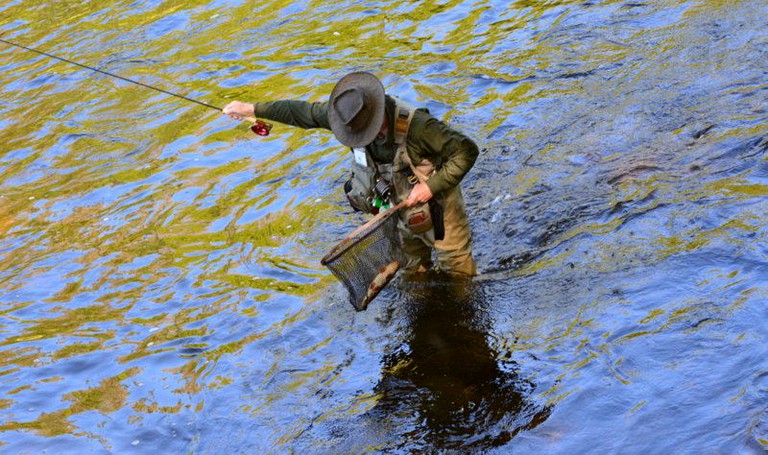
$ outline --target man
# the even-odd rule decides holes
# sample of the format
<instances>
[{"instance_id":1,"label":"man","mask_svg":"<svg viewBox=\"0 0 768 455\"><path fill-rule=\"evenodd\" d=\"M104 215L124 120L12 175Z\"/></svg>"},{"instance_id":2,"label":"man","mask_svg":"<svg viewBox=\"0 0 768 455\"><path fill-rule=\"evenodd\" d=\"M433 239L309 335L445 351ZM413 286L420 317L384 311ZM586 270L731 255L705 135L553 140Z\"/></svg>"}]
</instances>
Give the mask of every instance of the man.
<instances>
[{"instance_id":1,"label":"man","mask_svg":"<svg viewBox=\"0 0 768 455\"><path fill-rule=\"evenodd\" d=\"M304 128L329 128L339 141L353 150L353 178L344 186L350 202L356 210L376 212L374 200L384 199L393 204L404 200L407 208L401 210L399 228L407 259L406 270L413 272L424 272L432 266L432 247L436 252L438 268L448 272L472 276L477 272L471 249L471 235L459 183L473 165L479 153L478 148L472 140L431 116L426 109L414 109L385 94L383 84L373 75L366 72L355 72L343 77L335 86L327 102L281 101L250 103L232 101L222 111L233 118L258 117Z\"/></svg>"}]
</instances>

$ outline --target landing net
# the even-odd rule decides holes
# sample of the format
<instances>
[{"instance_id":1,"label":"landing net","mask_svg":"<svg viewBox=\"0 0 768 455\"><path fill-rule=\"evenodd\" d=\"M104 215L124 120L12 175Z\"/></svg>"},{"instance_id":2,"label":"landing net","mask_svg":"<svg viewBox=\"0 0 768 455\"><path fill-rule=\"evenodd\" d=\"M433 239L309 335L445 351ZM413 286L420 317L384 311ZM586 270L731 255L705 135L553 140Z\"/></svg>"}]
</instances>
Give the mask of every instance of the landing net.
<instances>
[{"instance_id":1,"label":"landing net","mask_svg":"<svg viewBox=\"0 0 768 455\"><path fill-rule=\"evenodd\" d=\"M389 283L401 266L406 263L397 226L399 218L396 213L401 206L397 206L381 213L351 233L330 251L321 261L344 285L348 291L350 302L357 311L363 311L384 286Z\"/></svg>"}]
</instances>

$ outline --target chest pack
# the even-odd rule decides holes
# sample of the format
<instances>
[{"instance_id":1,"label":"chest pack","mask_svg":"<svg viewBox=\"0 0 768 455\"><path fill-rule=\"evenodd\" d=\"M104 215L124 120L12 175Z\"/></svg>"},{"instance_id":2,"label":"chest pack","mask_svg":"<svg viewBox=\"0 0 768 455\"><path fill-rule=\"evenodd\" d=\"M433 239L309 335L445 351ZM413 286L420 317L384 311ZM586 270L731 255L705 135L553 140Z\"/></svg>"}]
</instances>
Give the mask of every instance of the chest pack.
<instances>
[{"instance_id":1,"label":"chest pack","mask_svg":"<svg viewBox=\"0 0 768 455\"><path fill-rule=\"evenodd\" d=\"M380 210L384 210L406 199L415 185L422 181L426 181L434 170L434 166L428 160L424 160L415 167L407 153L406 140L407 134L416 109L408 104L396 99L394 122L394 139L396 150L393 163L376 163L367 149L363 148L352 149L354 157L352 163L351 176L344 187L347 198L351 206L357 211L376 214ZM402 209L399 216L412 233L423 236L430 242L443 239L442 218L442 210L433 197L429 202Z\"/></svg>"}]
</instances>

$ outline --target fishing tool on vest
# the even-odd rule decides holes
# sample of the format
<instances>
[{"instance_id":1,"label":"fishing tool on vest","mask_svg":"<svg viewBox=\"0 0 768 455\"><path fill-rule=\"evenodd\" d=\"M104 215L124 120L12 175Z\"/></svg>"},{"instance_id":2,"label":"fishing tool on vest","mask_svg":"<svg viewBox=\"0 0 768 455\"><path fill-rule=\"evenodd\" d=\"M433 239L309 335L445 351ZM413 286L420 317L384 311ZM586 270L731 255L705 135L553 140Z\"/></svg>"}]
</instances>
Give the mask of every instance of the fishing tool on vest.
<instances>
[{"instance_id":1,"label":"fishing tool on vest","mask_svg":"<svg viewBox=\"0 0 768 455\"><path fill-rule=\"evenodd\" d=\"M391 187L390 183L380 176L376 174L376 181L373 188L375 195L373 201L373 207L378 210L375 214L380 210L388 210L391 206Z\"/></svg>"},{"instance_id":2,"label":"fishing tool on vest","mask_svg":"<svg viewBox=\"0 0 768 455\"><path fill-rule=\"evenodd\" d=\"M405 265L405 257L398 232L398 211L406 205L404 201L396 206L384 211L379 212L376 216L343 239L321 260L321 264L327 267L339 281L343 282L349 293L349 301L357 311L364 311L369 304L392 279L401 266Z\"/></svg>"},{"instance_id":3,"label":"fishing tool on vest","mask_svg":"<svg viewBox=\"0 0 768 455\"><path fill-rule=\"evenodd\" d=\"M51 58L99 73L166 94L221 112L222 109L207 103L185 96L181 95L159 88L115 74L48 53L36 49L11 42L4 39L0 39L2 43L29 51ZM260 136L268 136L273 125L253 117L243 117L243 119L252 123L250 130Z\"/></svg>"}]
</instances>

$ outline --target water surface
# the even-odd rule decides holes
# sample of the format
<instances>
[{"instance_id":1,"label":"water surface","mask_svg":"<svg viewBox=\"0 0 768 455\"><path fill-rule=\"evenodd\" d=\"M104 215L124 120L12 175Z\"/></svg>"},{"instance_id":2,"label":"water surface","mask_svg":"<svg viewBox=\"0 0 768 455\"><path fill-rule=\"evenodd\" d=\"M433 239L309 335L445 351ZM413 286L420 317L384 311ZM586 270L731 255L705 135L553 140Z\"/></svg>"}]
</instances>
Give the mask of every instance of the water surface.
<instances>
[{"instance_id":1,"label":"water surface","mask_svg":"<svg viewBox=\"0 0 768 455\"><path fill-rule=\"evenodd\" d=\"M346 205L342 191L350 154L327 133L276 125L268 139L254 137L245 126L204 107L0 43L0 445L5 452L358 453L411 453L459 450L498 453L763 453L768 446L767 237L768 202L768 4L765 0L676 2L566 1L283 2L183 1L118 2L18 0L0 6L1 37L221 107L231 100L325 99L336 81L350 70L378 73L389 92L429 110L473 138L484 151L463 182L482 276L472 282L454 282L436 274L416 281L396 280L363 313L354 313L343 289L319 263L321 256L363 220Z\"/></svg>"}]
</instances>

